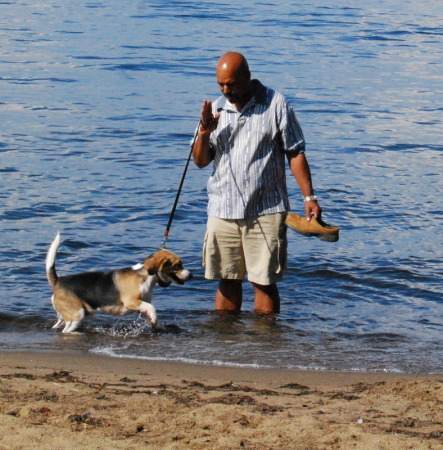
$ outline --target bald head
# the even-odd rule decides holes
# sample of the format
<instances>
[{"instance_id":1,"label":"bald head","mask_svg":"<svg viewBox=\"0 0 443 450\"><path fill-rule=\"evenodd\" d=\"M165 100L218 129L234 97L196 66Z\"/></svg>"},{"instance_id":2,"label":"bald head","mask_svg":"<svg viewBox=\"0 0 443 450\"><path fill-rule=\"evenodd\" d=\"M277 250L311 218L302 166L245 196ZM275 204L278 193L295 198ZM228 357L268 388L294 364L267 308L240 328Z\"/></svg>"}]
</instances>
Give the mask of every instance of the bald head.
<instances>
[{"instance_id":1,"label":"bald head","mask_svg":"<svg viewBox=\"0 0 443 450\"><path fill-rule=\"evenodd\" d=\"M219 60L216 71L217 81L223 94L237 109L241 110L251 98L253 94L251 76L246 58L242 54L235 52L227 52Z\"/></svg>"},{"instance_id":2,"label":"bald head","mask_svg":"<svg viewBox=\"0 0 443 450\"><path fill-rule=\"evenodd\" d=\"M229 73L231 75L240 75L250 77L250 73L248 63L246 59L242 54L235 52L228 52L223 55L220 59L217 66L217 75L219 72L225 74Z\"/></svg>"}]
</instances>

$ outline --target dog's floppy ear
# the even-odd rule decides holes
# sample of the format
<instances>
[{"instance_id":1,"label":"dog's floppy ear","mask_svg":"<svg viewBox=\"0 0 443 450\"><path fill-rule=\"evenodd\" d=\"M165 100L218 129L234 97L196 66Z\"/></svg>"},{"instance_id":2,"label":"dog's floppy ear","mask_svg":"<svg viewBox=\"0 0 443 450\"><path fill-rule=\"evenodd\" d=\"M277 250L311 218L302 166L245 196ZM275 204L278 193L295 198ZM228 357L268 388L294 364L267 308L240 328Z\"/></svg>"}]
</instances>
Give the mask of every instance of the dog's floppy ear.
<instances>
[{"instance_id":1,"label":"dog's floppy ear","mask_svg":"<svg viewBox=\"0 0 443 450\"><path fill-rule=\"evenodd\" d=\"M154 253L156 254L152 254L145 259L143 264L149 275L153 275L157 273L158 269L158 256L157 258L158 253Z\"/></svg>"},{"instance_id":2,"label":"dog's floppy ear","mask_svg":"<svg viewBox=\"0 0 443 450\"><path fill-rule=\"evenodd\" d=\"M158 251L154 254L145 259L144 264L145 269L147 270L149 275L153 275L157 273L162 271L165 267L172 266L178 262L179 258L175 255L163 249Z\"/></svg>"}]
</instances>

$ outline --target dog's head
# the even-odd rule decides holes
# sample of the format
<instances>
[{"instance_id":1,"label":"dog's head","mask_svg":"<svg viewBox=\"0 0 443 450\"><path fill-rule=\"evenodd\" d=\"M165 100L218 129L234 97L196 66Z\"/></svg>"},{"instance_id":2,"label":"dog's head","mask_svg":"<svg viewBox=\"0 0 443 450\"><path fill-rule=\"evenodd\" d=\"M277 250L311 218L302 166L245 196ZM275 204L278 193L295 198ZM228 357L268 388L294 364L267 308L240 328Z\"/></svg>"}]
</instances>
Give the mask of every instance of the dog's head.
<instances>
[{"instance_id":1,"label":"dog's head","mask_svg":"<svg viewBox=\"0 0 443 450\"><path fill-rule=\"evenodd\" d=\"M192 278L192 273L188 270L184 269L181 259L173 253L164 249L162 249L145 259L143 265L149 275L158 275L158 284L163 287L167 287L173 282L182 285L190 279Z\"/></svg>"}]
</instances>

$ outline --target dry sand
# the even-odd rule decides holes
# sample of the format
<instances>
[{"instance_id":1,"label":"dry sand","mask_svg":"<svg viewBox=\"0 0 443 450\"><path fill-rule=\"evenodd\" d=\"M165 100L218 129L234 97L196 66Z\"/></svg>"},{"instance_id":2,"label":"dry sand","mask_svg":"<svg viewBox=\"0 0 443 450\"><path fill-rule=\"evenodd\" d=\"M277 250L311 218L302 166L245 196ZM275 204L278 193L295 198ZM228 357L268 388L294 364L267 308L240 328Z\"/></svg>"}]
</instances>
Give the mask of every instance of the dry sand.
<instances>
[{"instance_id":1,"label":"dry sand","mask_svg":"<svg viewBox=\"0 0 443 450\"><path fill-rule=\"evenodd\" d=\"M138 449L142 448L183 449L443 449L443 376L309 372L243 369L176 364L126 359L115 359L84 354L9 353L0 352L0 449Z\"/></svg>"}]
</instances>

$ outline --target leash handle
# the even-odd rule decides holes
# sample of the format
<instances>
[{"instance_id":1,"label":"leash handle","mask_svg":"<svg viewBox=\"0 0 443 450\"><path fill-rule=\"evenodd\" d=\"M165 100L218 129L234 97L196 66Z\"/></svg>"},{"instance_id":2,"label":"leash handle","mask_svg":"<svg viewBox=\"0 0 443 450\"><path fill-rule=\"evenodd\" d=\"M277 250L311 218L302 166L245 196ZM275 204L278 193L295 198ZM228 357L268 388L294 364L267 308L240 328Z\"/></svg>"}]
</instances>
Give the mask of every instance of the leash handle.
<instances>
[{"instance_id":1,"label":"leash handle","mask_svg":"<svg viewBox=\"0 0 443 450\"><path fill-rule=\"evenodd\" d=\"M185 166L179 186L176 196L169 218L163 237L162 246L161 244L161 249L166 249L166 241L169 236L169 234L172 223L178 202L184 182L189 165L190 161L193 151L194 146L196 142L201 123L200 121L196 130L194 136L191 146L190 152L186 162Z\"/></svg>"}]
</instances>

